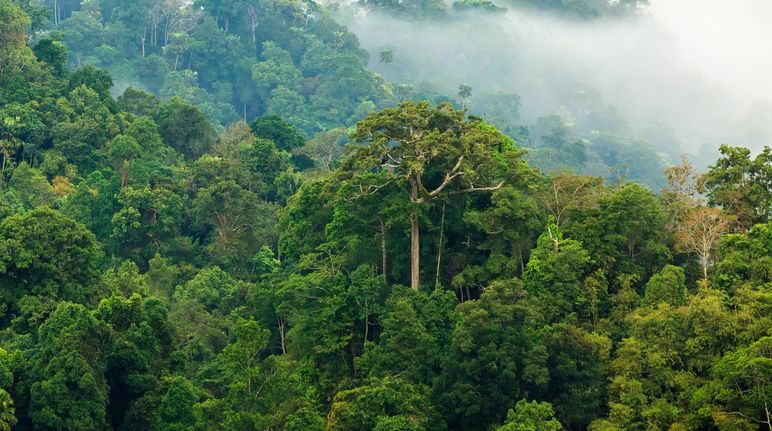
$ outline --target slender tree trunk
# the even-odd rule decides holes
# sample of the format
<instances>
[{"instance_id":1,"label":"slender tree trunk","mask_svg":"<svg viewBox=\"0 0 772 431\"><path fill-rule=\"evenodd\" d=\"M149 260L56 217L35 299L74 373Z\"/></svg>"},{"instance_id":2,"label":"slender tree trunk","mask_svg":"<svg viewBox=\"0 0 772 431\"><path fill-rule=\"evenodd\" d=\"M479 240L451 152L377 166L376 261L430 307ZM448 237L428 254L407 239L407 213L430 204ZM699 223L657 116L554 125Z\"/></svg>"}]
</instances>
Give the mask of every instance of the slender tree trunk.
<instances>
[{"instance_id":1,"label":"slender tree trunk","mask_svg":"<svg viewBox=\"0 0 772 431\"><path fill-rule=\"evenodd\" d=\"M285 322L283 318L279 318L278 321L278 326L280 337L280 343L282 354L286 354L285 337Z\"/></svg>"},{"instance_id":2,"label":"slender tree trunk","mask_svg":"<svg viewBox=\"0 0 772 431\"><path fill-rule=\"evenodd\" d=\"M440 228L438 242L438 249L436 269L435 282L435 286L439 285L440 270L441 264L442 248L443 232L444 228L445 210L445 203L443 203L441 218Z\"/></svg>"},{"instance_id":3,"label":"slender tree trunk","mask_svg":"<svg viewBox=\"0 0 772 431\"><path fill-rule=\"evenodd\" d=\"M420 279L420 247L418 214L411 215L411 285L412 289L417 290L419 289Z\"/></svg>"},{"instance_id":4,"label":"slender tree trunk","mask_svg":"<svg viewBox=\"0 0 772 431\"><path fill-rule=\"evenodd\" d=\"M358 356L356 350L355 335L356 334L352 333L350 339L350 345L351 359L350 364L353 376L354 374L355 376L357 371L356 368L356 363L354 359ZM348 359L346 362L349 363Z\"/></svg>"},{"instance_id":5,"label":"slender tree trunk","mask_svg":"<svg viewBox=\"0 0 772 431\"><path fill-rule=\"evenodd\" d=\"M153 20L151 32L151 45L154 47L158 46L157 45L157 29L159 24L158 20L154 16Z\"/></svg>"},{"instance_id":6,"label":"slender tree trunk","mask_svg":"<svg viewBox=\"0 0 772 431\"><path fill-rule=\"evenodd\" d=\"M702 262L703 278L707 286L708 276L708 256L706 255L702 260Z\"/></svg>"},{"instance_id":7,"label":"slender tree trunk","mask_svg":"<svg viewBox=\"0 0 772 431\"><path fill-rule=\"evenodd\" d=\"M141 42L141 57L145 59L146 54L145 49L147 33L147 25L143 28L143 32L140 38Z\"/></svg>"},{"instance_id":8,"label":"slender tree trunk","mask_svg":"<svg viewBox=\"0 0 772 431\"><path fill-rule=\"evenodd\" d=\"M383 279L385 283L388 283L387 268L387 253L386 242L385 229L385 225L383 221L379 221L380 225L381 255L382 253L382 269Z\"/></svg>"},{"instance_id":9,"label":"slender tree trunk","mask_svg":"<svg viewBox=\"0 0 772 431\"><path fill-rule=\"evenodd\" d=\"M418 213L411 214L411 288L415 290L419 290L420 280L420 249L419 224ZM418 182L414 177L409 179L411 186L411 202L416 205L420 202L418 194Z\"/></svg>"},{"instance_id":10,"label":"slender tree trunk","mask_svg":"<svg viewBox=\"0 0 772 431\"><path fill-rule=\"evenodd\" d=\"M365 352L366 344L368 340L369 330L369 320L367 314L364 320L364 333L363 348L362 352Z\"/></svg>"},{"instance_id":11,"label":"slender tree trunk","mask_svg":"<svg viewBox=\"0 0 772 431\"><path fill-rule=\"evenodd\" d=\"M257 14L257 10L254 6L250 5L247 10L248 14L250 18L250 22L252 37L252 42L256 44L256 29L258 21Z\"/></svg>"},{"instance_id":12,"label":"slender tree trunk","mask_svg":"<svg viewBox=\"0 0 772 431\"><path fill-rule=\"evenodd\" d=\"M126 187L128 180L128 171L126 167L124 162L124 164L122 164L120 169L121 183L120 188L122 188Z\"/></svg>"}]
</instances>

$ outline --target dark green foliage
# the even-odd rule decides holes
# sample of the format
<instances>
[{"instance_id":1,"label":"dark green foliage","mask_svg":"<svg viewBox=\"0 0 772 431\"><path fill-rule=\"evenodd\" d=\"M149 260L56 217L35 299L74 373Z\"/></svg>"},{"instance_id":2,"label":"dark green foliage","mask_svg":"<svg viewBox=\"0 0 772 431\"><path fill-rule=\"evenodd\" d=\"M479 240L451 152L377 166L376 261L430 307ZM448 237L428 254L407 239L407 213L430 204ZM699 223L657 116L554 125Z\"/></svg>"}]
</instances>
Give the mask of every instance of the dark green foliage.
<instances>
[{"instance_id":1,"label":"dark green foliage","mask_svg":"<svg viewBox=\"0 0 772 431\"><path fill-rule=\"evenodd\" d=\"M206 118L198 109L186 103L181 98L175 98L161 105L154 119L159 126L160 133L165 143L169 145L187 158L194 159L210 151L216 140L216 134Z\"/></svg>"},{"instance_id":2,"label":"dark green foliage","mask_svg":"<svg viewBox=\"0 0 772 431\"><path fill-rule=\"evenodd\" d=\"M60 76L64 75L66 70L67 56L65 46L59 41L48 37L37 42L34 47L33 50L38 60L47 64L51 69L55 75Z\"/></svg>"},{"instance_id":3,"label":"dark green foliage","mask_svg":"<svg viewBox=\"0 0 772 431\"><path fill-rule=\"evenodd\" d=\"M488 287L479 300L466 302L457 307L461 318L454 330L448 356L440 383L436 388L436 403L441 408L450 428L455 429L467 429L479 426L489 426L502 421L514 398L531 391L543 389L550 379L546 366L547 352L538 333L538 317L525 300L527 294L518 283L501 283Z\"/></svg>"},{"instance_id":4,"label":"dark green foliage","mask_svg":"<svg viewBox=\"0 0 772 431\"><path fill-rule=\"evenodd\" d=\"M290 152L304 145L305 141L300 132L291 125L287 123L280 117L274 115L270 116L266 116L255 119L250 125L251 130L257 138L263 138L274 142L278 149Z\"/></svg>"},{"instance_id":5,"label":"dark green foliage","mask_svg":"<svg viewBox=\"0 0 772 431\"><path fill-rule=\"evenodd\" d=\"M38 355L32 374L29 411L30 419L35 427L84 431L102 428L107 418L106 406L108 387L104 377L105 360L104 355L109 339L104 326L83 306L62 301L38 331L42 348Z\"/></svg>"},{"instance_id":6,"label":"dark green foliage","mask_svg":"<svg viewBox=\"0 0 772 431\"><path fill-rule=\"evenodd\" d=\"M153 118L156 114L160 105L159 100L153 95L129 86L117 100L118 107L123 111L131 113L138 116L142 115Z\"/></svg>"},{"instance_id":7,"label":"dark green foliage","mask_svg":"<svg viewBox=\"0 0 772 431\"><path fill-rule=\"evenodd\" d=\"M81 181L64 204L62 209L64 213L84 224L103 242L113 233L112 217L114 213L119 209L116 197L120 183L118 179L111 181L100 171L94 171Z\"/></svg>"},{"instance_id":8,"label":"dark green foliage","mask_svg":"<svg viewBox=\"0 0 772 431\"><path fill-rule=\"evenodd\" d=\"M81 224L52 209L42 207L21 214L8 217L0 223L0 277L3 288L3 301L12 306L24 295L35 295L52 299L85 302L92 296L94 283L98 278L102 255L101 248L94 235Z\"/></svg>"},{"instance_id":9,"label":"dark green foliage","mask_svg":"<svg viewBox=\"0 0 772 431\"><path fill-rule=\"evenodd\" d=\"M373 376L399 375L412 382L431 385L439 375L445 355L441 347L449 338L456 315L446 293L438 292L428 295L403 288L395 288L385 306L379 323L382 328L379 344L366 344L364 353L358 359L357 365L361 372ZM414 358L422 358L416 362Z\"/></svg>"},{"instance_id":10,"label":"dark green foliage","mask_svg":"<svg viewBox=\"0 0 772 431\"><path fill-rule=\"evenodd\" d=\"M113 81L109 73L105 70L96 68L92 66L87 66L76 71L70 75L67 88L71 91L81 86L85 86L97 92L102 100L112 102L110 95L110 90L113 85Z\"/></svg>"},{"instance_id":11,"label":"dark green foliage","mask_svg":"<svg viewBox=\"0 0 772 431\"><path fill-rule=\"evenodd\" d=\"M644 291L643 303L647 305L655 305L659 303L666 303L675 306L683 305L686 301L687 295L684 270L678 267L667 265L659 272L651 277L645 286Z\"/></svg>"},{"instance_id":12,"label":"dark green foliage","mask_svg":"<svg viewBox=\"0 0 772 431\"><path fill-rule=\"evenodd\" d=\"M604 335L588 331L570 324L562 323L553 326L546 332L545 343L548 353L547 365L549 372L550 382L545 398L551 402L557 416L567 429L584 429L591 421L604 413L606 400L604 386L609 376L612 341Z\"/></svg>"},{"instance_id":13,"label":"dark green foliage","mask_svg":"<svg viewBox=\"0 0 772 431\"><path fill-rule=\"evenodd\" d=\"M166 431L183 431L192 430L195 423L194 406L198 401L200 396L200 391L187 379L181 376L174 376L167 379L163 384L164 388L158 401L157 409L158 414L154 422L154 429Z\"/></svg>"}]
</instances>

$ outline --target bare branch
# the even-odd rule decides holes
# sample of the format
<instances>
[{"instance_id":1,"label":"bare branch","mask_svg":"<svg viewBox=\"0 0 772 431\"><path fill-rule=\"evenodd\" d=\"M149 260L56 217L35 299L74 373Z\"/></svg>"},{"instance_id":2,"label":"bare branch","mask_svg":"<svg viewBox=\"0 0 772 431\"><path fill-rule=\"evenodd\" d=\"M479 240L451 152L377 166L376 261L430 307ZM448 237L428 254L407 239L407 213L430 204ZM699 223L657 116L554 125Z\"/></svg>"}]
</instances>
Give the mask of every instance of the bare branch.
<instances>
[{"instance_id":1,"label":"bare branch","mask_svg":"<svg viewBox=\"0 0 772 431\"><path fill-rule=\"evenodd\" d=\"M454 167L446 174L444 179L442 183L434 190L428 194L428 198L433 198L437 196L454 178L458 176L463 175L463 172L458 172L458 168L459 169L464 159L464 155L461 155L458 160Z\"/></svg>"},{"instance_id":2,"label":"bare branch","mask_svg":"<svg viewBox=\"0 0 772 431\"><path fill-rule=\"evenodd\" d=\"M368 185L365 189L360 183L359 185L360 193L348 197L344 197L344 200L351 202L360 198L364 196L368 196L373 194L392 183L395 180L391 179L379 185Z\"/></svg>"},{"instance_id":3,"label":"bare branch","mask_svg":"<svg viewBox=\"0 0 772 431\"><path fill-rule=\"evenodd\" d=\"M454 195L457 194L477 192L486 191L494 191L500 189L505 183L505 181L502 181L497 184L493 186L479 187L475 187L473 186L467 189L455 191L449 193Z\"/></svg>"}]
</instances>

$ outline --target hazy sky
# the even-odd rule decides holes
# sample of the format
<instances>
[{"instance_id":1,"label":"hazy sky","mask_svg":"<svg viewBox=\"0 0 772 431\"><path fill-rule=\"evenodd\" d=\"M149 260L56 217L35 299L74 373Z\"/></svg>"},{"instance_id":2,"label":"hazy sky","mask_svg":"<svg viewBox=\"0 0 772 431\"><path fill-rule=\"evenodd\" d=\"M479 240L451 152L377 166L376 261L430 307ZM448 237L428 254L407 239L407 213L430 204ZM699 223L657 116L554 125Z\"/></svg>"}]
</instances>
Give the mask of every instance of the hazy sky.
<instances>
[{"instance_id":1,"label":"hazy sky","mask_svg":"<svg viewBox=\"0 0 772 431\"><path fill-rule=\"evenodd\" d=\"M762 143L770 144L772 121L772 59L772 0L734 0L730 2L718 0L653 0L650 9L651 16L671 36L673 52L684 60L683 64L690 65L721 93L727 95L726 117L737 117L737 127L745 130L724 130L722 138L730 140L733 136L744 137L765 142L749 142L755 147L760 147Z\"/></svg>"},{"instance_id":2,"label":"hazy sky","mask_svg":"<svg viewBox=\"0 0 772 431\"><path fill-rule=\"evenodd\" d=\"M587 22L532 15L513 10L501 15L473 16L448 24L411 23L373 14L343 20L359 37L363 47L371 51L371 67L393 80L412 82L428 81L445 85L444 91L454 95L459 83L470 83L476 94L488 91L516 92L522 96L524 121L553 112L577 96L577 89L584 88L597 92L606 104L614 105L637 129L660 123L672 126L686 151L697 153L716 148L722 142L759 148L772 142L772 24L772 0L653 0L646 17L637 19L594 20ZM394 64L379 65L377 52L385 47L394 48Z\"/></svg>"},{"instance_id":3,"label":"hazy sky","mask_svg":"<svg viewBox=\"0 0 772 431\"><path fill-rule=\"evenodd\" d=\"M654 19L662 25L673 37L674 44L673 48L678 54L690 59L699 70L711 79L730 89L740 97L751 98L755 95L770 97L772 90L772 25L772 0L653 0L649 10Z\"/></svg>"}]
</instances>

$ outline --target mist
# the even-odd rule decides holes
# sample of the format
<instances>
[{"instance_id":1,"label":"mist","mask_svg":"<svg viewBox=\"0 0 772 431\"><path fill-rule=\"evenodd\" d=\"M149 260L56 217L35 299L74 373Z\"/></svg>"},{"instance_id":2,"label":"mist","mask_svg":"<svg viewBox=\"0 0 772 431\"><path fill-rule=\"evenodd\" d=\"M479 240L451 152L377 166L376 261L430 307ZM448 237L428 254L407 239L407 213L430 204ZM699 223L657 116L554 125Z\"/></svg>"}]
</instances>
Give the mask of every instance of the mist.
<instances>
[{"instance_id":1,"label":"mist","mask_svg":"<svg viewBox=\"0 0 772 431\"><path fill-rule=\"evenodd\" d=\"M575 20L525 12L511 7L503 14L468 13L440 22L409 22L373 12L363 12L337 17L359 36L362 47L371 53L370 67L389 80L416 85L427 82L448 95L455 96L461 83L470 84L474 90L468 106L474 111L475 97L494 92L516 93L521 96L520 123L528 124L538 117L558 112L567 117L581 117L585 106L604 107L617 113L656 150L673 155L682 152L690 153L698 161L714 159L719 143L741 145L756 150L772 142L772 57L769 52L772 30L765 21L772 15L772 3L762 0L740 0L730 3L714 0L654 0L640 17ZM389 64L379 63L378 51L392 48L394 60ZM586 128L602 127L584 121Z\"/></svg>"}]
</instances>

